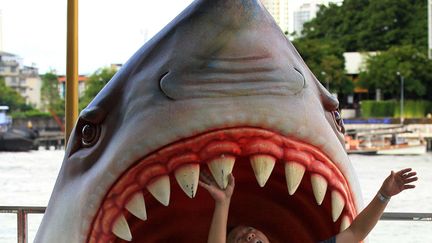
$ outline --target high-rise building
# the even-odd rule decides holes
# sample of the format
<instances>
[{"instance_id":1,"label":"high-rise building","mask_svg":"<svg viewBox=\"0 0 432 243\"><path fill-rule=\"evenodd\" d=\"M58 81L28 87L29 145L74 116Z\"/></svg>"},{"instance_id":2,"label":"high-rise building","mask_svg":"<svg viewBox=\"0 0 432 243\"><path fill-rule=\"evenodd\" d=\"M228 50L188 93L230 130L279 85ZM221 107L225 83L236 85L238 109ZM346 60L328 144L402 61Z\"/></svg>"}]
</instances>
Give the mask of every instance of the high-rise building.
<instances>
[{"instance_id":1,"label":"high-rise building","mask_svg":"<svg viewBox=\"0 0 432 243\"><path fill-rule=\"evenodd\" d=\"M287 32L288 31L289 23L288 0L261 0L262 3L270 13L273 17L283 32Z\"/></svg>"},{"instance_id":2,"label":"high-rise building","mask_svg":"<svg viewBox=\"0 0 432 243\"><path fill-rule=\"evenodd\" d=\"M293 12L292 23L290 31L290 33L295 32L295 36L301 36L301 34L303 30L303 25L307 22L311 20L316 17L316 14L319 10L321 5L327 5L330 3L340 4L344 1L340 0L309 0L307 1L303 1L303 2L300 6L296 7L292 6Z\"/></svg>"},{"instance_id":3,"label":"high-rise building","mask_svg":"<svg viewBox=\"0 0 432 243\"><path fill-rule=\"evenodd\" d=\"M301 36L301 35L303 28L304 23L308 22L309 21L315 17L320 5L313 1L311 2L302 4L298 10L294 11L293 16L293 23L294 27L293 31L295 32L296 36Z\"/></svg>"}]
</instances>

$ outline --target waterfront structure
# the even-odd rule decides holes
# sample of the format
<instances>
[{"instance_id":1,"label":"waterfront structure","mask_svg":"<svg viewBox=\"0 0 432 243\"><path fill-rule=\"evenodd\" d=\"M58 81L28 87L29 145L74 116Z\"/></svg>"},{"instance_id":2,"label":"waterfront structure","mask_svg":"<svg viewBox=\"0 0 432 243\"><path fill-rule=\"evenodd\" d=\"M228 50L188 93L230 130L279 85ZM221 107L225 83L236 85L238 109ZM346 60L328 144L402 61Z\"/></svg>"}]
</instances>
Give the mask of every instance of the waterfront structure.
<instances>
[{"instance_id":1,"label":"waterfront structure","mask_svg":"<svg viewBox=\"0 0 432 243\"><path fill-rule=\"evenodd\" d=\"M22 59L18 56L14 54L0 51L0 76L4 77L5 83L9 87L10 87L16 91L25 99L26 103L34 106L37 108L41 108L41 96L40 92L42 83L38 73L38 68L34 66L29 66L23 65Z\"/></svg>"},{"instance_id":2,"label":"waterfront structure","mask_svg":"<svg viewBox=\"0 0 432 243\"><path fill-rule=\"evenodd\" d=\"M289 27L289 23L288 0L261 0L262 3L270 13L283 32L288 32Z\"/></svg>"}]
</instances>

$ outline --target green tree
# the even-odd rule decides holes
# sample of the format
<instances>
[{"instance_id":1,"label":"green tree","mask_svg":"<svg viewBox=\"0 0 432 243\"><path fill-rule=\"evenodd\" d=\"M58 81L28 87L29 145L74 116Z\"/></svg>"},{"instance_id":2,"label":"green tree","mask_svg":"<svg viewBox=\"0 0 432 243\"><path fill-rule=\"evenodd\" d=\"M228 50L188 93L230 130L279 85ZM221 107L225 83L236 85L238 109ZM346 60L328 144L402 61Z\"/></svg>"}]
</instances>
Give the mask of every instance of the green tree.
<instances>
[{"instance_id":1,"label":"green tree","mask_svg":"<svg viewBox=\"0 0 432 243\"><path fill-rule=\"evenodd\" d=\"M84 109L90 102L99 92L111 79L115 74L117 70L113 68L104 67L99 69L91 75L87 81L86 86L86 88L84 94L80 99L79 106L80 110Z\"/></svg>"},{"instance_id":2,"label":"green tree","mask_svg":"<svg viewBox=\"0 0 432 243\"><path fill-rule=\"evenodd\" d=\"M31 106L26 104L25 99L17 92L13 89L7 86L6 86L4 78L0 76L0 105L4 105L9 106L9 108L11 112L32 110L34 108Z\"/></svg>"},{"instance_id":3,"label":"green tree","mask_svg":"<svg viewBox=\"0 0 432 243\"><path fill-rule=\"evenodd\" d=\"M43 106L44 109L48 111L52 111L56 113L57 114L64 114L65 104L63 99L61 99L59 91L59 85L58 78L56 74L50 71L41 76L42 81L41 94L41 98Z\"/></svg>"},{"instance_id":4,"label":"green tree","mask_svg":"<svg viewBox=\"0 0 432 243\"><path fill-rule=\"evenodd\" d=\"M331 4L327 7L322 5L320 10L317 14L316 18L305 24L303 34L305 38L312 39L324 39L338 44L346 51L369 51L386 50L392 46L410 44L415 45L426 50L427 44L427 1L401 0L345 0L342 5Z\"/></svg>"},{"instance_id":5,"label":"green tree","mask_svg":"<svg viewBox=\"0 0 432 243\"><path fill-rule=\"evenodd\" d=\"M410 98L414 99L423 98L431 99L432 87L432 61L429 60L425 52L411 45L399 46L401 47L396 46L375 56L370 57L367 62L367 66L366 71L361 72L359 77L361 85L373 92L376 89L381 89L385 98L392 98L399 99L400 95L400 76L397 75L398 71L404 78L404 89L406 98Z\"/></svg>"},{"instance_id":6,"label":"green tree","mask_svg":"<svg viewBox=\"0 0 432 243\"><path fill-rule=\"evenodd\" d=\"M310 69L325 87L329 86L329 91L340 94L345 95L352 93L354 86L351 80L347 78L345 71L343 52L342 48L338 47L334 44L329 42L312 39L307 39L301 38L293 41L294 45L299 52Z\"/></svg>"}]
</instances>

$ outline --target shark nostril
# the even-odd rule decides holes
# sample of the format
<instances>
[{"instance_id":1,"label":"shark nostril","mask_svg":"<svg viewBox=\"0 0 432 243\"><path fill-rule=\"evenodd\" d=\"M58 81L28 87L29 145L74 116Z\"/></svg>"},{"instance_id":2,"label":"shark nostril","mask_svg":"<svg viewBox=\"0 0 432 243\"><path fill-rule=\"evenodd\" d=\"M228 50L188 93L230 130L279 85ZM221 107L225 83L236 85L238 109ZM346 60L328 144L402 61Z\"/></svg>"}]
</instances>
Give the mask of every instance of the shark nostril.
<instances>
[{"instance_id":1,"label":"shark nostril","mask_svg":"<svg viewBox=\"0 0 432 243\"><path fill-rule=\"evenodd\" d=\"M303 80L303 84L302 87L303 89L306 85L306 81L305 78L303 74L300 70L299 68L295 67L293 67L294 70L298 72L301 76Z\"/></svg>"},{"instance_id":2,"label":"shark nostril","mask_svg":"<svg viewBox=\"0 0 432 243\"><path fill-rule=\"evenodd\" d=\"M167 71L161 75L158 81L159 85L159 88L162 93L168 98L172 100L175 100L167 94L166 89L165 91L163 87L164 87L163 81L165 77L169 74L169 71Z\"/></svg>"}]
</instances>

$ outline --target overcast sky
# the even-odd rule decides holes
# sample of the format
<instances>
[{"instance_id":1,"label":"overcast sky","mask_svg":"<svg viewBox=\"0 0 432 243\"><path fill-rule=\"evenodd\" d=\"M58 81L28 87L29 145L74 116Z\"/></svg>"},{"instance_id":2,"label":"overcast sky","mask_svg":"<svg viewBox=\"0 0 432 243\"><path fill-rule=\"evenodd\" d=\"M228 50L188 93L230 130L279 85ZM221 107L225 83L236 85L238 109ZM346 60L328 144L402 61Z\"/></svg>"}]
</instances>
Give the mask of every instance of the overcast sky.
<instances>
[{"instance_id":1,"label":"overcast sky","mask_svg":"<svg viewBox=\"0 0 432 243\"><path fill-rule=\"evenodd\" d=\"M79 5L79 74L90 74L98 68L115 63L124 63L148 40L190 4L194 0L80 0ZM22 58L25 65L29 65L33 63L40 69L40 73L45 73L51 69L56 70L58 74L64 74L66 62L66 0L0 0L0 6L2 21L2 50L18 55ZM297 6L301 1L289 0Z\"/></svg>"}]
</instances>

